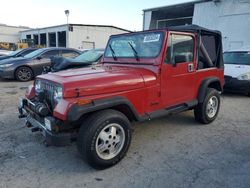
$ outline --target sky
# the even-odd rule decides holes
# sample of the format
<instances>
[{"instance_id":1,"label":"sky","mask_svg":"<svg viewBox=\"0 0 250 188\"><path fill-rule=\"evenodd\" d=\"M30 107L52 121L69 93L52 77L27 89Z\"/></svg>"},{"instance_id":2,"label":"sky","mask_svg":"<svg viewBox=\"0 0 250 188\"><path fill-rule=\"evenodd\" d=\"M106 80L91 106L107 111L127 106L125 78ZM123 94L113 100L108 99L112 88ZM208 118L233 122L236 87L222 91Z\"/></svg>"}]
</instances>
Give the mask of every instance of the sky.
<instances>
[{"instance_id":1,"label":"sky","mask_svg":"<svg viewBox=\"0 0 250 188\"><path fill-rule=\"evenodd\" d=\"M27 26L33 28L38 28L64 24L68 23L64 11L66 10L70 10L69 19L69 23L80 24L107 25L111 25L134 31L142 30L143 16L143 9L150 8L191 1L192 0L1 0L0 23L15 26Z\"/></svg>"}]
</instances>

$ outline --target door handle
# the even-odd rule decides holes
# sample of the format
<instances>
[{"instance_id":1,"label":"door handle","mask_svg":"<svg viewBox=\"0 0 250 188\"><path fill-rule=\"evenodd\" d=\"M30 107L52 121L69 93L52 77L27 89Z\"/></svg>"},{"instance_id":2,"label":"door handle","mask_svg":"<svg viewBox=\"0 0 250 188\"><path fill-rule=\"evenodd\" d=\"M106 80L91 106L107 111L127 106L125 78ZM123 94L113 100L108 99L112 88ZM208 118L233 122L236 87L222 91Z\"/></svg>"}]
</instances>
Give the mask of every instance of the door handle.
<instances>
[{"instance_id":1,"label":"door handle","mask_svg":"<svg viewBox=\"0 0 250 188\"><path fill-rule=\"evenodd\" d=\"M189 64L188 65L188 72L193 72L194 70L194 65L195 64L191 63Z\"/></svg>"}]
</instances>

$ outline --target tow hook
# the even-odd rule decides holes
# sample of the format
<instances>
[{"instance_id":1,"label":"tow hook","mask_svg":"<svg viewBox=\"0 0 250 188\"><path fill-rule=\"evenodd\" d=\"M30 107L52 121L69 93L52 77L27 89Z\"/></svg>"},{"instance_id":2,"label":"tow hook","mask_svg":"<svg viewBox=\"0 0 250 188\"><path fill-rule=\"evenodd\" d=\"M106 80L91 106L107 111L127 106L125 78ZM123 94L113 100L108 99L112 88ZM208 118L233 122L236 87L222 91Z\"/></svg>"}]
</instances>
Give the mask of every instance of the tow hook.
<instances>
[{"instance_id":1,"label":"tow hook","mask_svg":"<svg viewBox=\"0 0 250 188\"><path fill-rule=\"evenodd\" d=\"M36 127L33 127L31 130L31 132L35 132L40 131L40 128Z\"/></svg>"},{"instance_id":2,"label":"tow hook","mask_svg":"<svg viewBox=\"0 0 250 188\"><path fill-rule=\"evenodd\" d=\"M26 118L28 116L24 114L22 108L23 107L18 107L19 114L18 118L21 119L22 118Z\"/></svg>"},{"instance_id":3,"label":"tow hook","mask_svg":"<svg viewBox=\"0 0 250 188\"><path fill-rule=\"evenodd\" d=\"M29 127L33 127L31 123L27 122L26 123L26 127L31 128Z\"/></svg>"},{"instance_id":4,"label":"tow hook","mask_svg":"<svg viewBox=\"0 0 250 188\"><path fill-rule=\"evenodd\" d=\"M24 118L28 117L27 116L23 114L20 114L18 117L19 119Z\"/></svg>"}]
</instances>

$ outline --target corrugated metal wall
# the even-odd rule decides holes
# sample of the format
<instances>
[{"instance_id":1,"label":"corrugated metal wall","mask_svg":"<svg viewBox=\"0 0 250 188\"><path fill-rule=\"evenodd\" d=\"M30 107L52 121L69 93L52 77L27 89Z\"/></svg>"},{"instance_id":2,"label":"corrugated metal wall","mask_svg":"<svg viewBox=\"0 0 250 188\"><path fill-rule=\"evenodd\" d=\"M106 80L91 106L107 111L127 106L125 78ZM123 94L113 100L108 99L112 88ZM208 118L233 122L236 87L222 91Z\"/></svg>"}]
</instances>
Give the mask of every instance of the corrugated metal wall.
<instances>
[{"instance_id":1,"label":"corrugated metal wall","mask_svg":"<svg viewBox=\"0 0 250 188\"><path fill-rule=\"evenodd\" d=\"M231 49L236 49L247 46L250 46L250 0L221 0L217 2L210 1L212 2L201 3L195 4L193 20L193 23L200 25L207 28L219 30L222 32L223 37L223 41L224 51Z\"/></svg>"}]
</instances>

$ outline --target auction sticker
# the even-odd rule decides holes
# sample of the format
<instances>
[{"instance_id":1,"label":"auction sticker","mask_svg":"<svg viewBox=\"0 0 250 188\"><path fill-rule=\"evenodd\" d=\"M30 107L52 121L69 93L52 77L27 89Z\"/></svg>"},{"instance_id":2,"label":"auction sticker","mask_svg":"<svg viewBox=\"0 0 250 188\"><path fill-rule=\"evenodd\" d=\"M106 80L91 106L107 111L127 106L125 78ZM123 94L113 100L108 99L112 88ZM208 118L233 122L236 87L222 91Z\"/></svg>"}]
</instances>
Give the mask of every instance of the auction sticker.
<instances>
[{"instance_id":1,"label":"auction sticker","mask_svg":"<svg viewBox=\"0 0 250 188\"><path fill-rule=\"evenodd\" d=\"M160 39L160 34L152 34L144 36L144 40L143 41L144 43L153 42L158 42Z\"/></svg>"}]
</instances>

